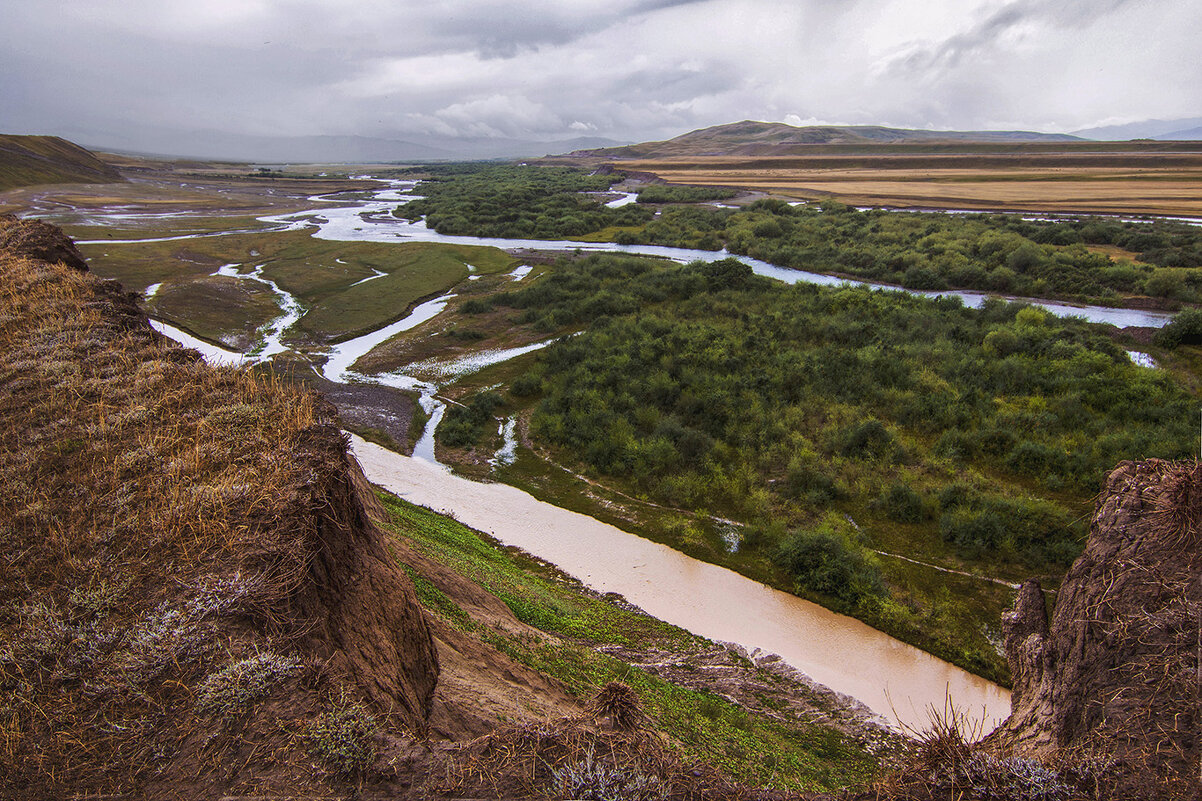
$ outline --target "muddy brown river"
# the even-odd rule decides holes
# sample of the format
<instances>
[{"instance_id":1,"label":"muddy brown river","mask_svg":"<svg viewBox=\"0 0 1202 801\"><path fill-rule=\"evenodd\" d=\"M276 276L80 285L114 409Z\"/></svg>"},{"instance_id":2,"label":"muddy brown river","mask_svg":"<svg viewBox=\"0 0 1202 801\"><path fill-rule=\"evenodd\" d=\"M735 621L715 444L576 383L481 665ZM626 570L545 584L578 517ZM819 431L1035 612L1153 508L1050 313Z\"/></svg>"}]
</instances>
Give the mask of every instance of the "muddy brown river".
<instances>
[{"instance_id":1,"label":"muddy brown river","mask_svg":"<svg viewBox=\"0 0 1202 801\"><path fill-rule=\"evenodd\" d=\"M928 722L928 709L943 710L946 698L991 730L1009 714L1009 691L854 620L744 577L728 569L703 562L584 515L557 507L506 484L477 482L456 476L442 465L403 456L353 436L351 445L369 479L411 502L452 514L461 522L548 561L597 591L618 593L653 616L707 638L774 653L821 684L858 700L890 722L918 729Z\"/></svg>"}]
</instances>

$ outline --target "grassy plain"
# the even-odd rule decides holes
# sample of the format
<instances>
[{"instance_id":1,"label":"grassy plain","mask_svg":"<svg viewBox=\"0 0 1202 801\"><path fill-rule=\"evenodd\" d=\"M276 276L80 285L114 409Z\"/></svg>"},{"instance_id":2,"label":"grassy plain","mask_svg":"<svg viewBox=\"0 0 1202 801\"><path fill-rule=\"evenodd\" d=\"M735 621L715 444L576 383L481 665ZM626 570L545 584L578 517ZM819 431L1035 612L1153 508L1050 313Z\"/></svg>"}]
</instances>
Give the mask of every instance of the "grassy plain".
<instances>
[{"instance_id":1,"label":"grassy plain","mask_svg":"<svg viewBox=\"0 0 1202 801\"><path fill-rule=\"evenodd\" d=\"M745 188L797 199L835 198L848 204L896 207L995 209L1027 211L1202 216L1202 153L1120 153L1042 152L988 155L976 153L931 154L893 151L889 154L786 156L687 156L674 158L621 160L613 162L614 168L652 173L668 182Z\"/></svg>"},{"instance_id":2,"label":"grassy plain","mask_svg":"<svg viewBox=\"0 0 1202 801\"><path fill-rule=\"evenodd\" d=\"M299 332L316 341L349 338L400 318L416 300L448 290L469 276L469 264L481 275L511 269L514 259L494 248L424 243L335 242L313 238L307 230L223 235L173 241L83 245L95 272L121 281L127 288L143 291L154 282L164 285L147 304L154 313L184 325L201 337L220 340L225 332L253 330L279 314L276 305L214 301L234 290L224 286L234 279L211 275L224 264L262 266L262 275L301 300L309 310L298 323ZM242 291L258 297L265 291L265 285L244 281ZM205 322L204 317L216 317L220 322Z\"/></svg>"}]
</instances>

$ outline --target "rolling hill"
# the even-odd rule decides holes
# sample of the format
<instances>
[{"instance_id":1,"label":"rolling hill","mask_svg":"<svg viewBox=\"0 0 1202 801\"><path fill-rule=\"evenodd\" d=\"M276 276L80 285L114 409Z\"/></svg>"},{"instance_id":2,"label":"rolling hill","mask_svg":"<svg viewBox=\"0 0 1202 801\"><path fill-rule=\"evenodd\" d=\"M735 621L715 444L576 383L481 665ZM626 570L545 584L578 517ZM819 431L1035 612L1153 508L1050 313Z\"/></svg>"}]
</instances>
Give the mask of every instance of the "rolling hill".
<instances>
[{"instance_id":1,"label":"rolling hill","mask_svg":"<svg viewBox=\"0 0 1202 801\"><path fill-rule=\"evenodd\" d=\"M814 126L798 127L780 123L744 120L739 122L699 129L665 141L650 142L620 147L581 151L572 154L626 158L716 155L784 155L802 153L812 145L867 145L959 142L968 143L1071 142L1082 141L1077 137L1065 134L1050 134L1020 131L939 131L891 128L879 126Z\"/></svg>"},{"instance_id":2,"label":"rolling hill","mask_svg":"<svg viewBox=\"0 0 1202 801\"><path fill-rule=\"evenodd\" d=\"M116 169L100 160L92 152L57 136L0 135L0 191L29 185L64 183L106 183L124 180Z\"/></svg>"}]
</instances>

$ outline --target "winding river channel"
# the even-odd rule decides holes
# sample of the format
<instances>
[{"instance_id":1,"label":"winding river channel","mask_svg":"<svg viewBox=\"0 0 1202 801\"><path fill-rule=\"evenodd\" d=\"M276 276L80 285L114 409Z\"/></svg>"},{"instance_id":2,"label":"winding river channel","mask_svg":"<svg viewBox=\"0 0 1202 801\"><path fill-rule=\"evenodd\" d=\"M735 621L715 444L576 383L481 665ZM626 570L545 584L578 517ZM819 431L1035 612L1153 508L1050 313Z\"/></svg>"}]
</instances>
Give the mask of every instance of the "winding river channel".
<instances>
[{"instance_id":1,"label":"winding river channel","mask_svg":"<svg viewBox=\"0 0 1202 801\"><path fill-rule=\"evenodd\" d=\"M412 502L453 513L458 520L559 566L597 591L618 593L656 617L710 639L736 643L752 651L774 653L821 684L861 702L888 722L921 729L931 708L942 710L948 699L992 728L1009 714L1009 693L1004 689L890 637L858 621L585 516L555 506L505 484L477 482L455 475L434 458L433 433L446 406L431 375L452 378L548 344L479 353L444 363L421 363L391 374L365 375L353 370L358 359L393 336L436 317L455 295L445 294L416 306L405 318L369 334L333 346L321 372L335 382L366 381L417 391L430 420L411 458L353 437L353 449L370 479ZM414 182L395 181L366 200L346 201L333 196L310 199L326 205L303 212L260 218L279 227L274 230L310 228L316 237L336 241L442 242L526 250L615 251L668 258L680 262L727 258L731 253L652 246L620 246L608 243L500 239L440 235L419 222L402 221L391 214L397 205L413 198ZM1058 315L1072 315L1120 326L1163 326L1171 316L1160 312L1071 305L1031 300ZM275 351L285 326L272 325L268 346L244 355L199 340L174 327L155 321L156 330L202 352L212 362L239 364L258 360ZM827 285L866 283L781 268L737 255L760 275L791 283L806 282ZM298 301L272 283L289 326L299 311ZM980 306L988 295L975 292L919 292L923 295L957 295L970 307ZM228 264L220 274L268 283L255 267L243 273ZM501 422L506 442L497 459L511 458L513 421ZM519 267L512 276L519 281L530 271Z\"/></svg>"}]
</instances>

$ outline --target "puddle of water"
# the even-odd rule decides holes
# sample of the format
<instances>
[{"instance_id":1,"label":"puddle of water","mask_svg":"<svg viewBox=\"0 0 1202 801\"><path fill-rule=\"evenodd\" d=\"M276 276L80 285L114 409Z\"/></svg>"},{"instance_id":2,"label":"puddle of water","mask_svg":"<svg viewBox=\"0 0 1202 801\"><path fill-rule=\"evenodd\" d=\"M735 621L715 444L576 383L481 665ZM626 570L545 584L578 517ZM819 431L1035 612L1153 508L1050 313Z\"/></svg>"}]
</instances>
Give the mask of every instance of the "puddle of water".
<instances>
[{"instance_id":1,"label":"puddle of water","mask_svg":"<svg viewBox=\"0 0 1202 801\"><path fill-rule=\"evenodd\" d=\"M1125 351L1132 362L1139 366L1147 368L1158 369L1158 364L1149 354L1132 350Z\"/></svg>"},{"instance_id":2,"label":"puddle of water","mask_svg":"<svg viewBox=\"0 0 1202 801\"><path fill-rule=\"evenodd\" d=\"M516 460L516 449L517 445L516 434L516 418L510 417L498 423L498 435L502 437L503 444L488 461L494 467L512 465Z\"/></svg>"},{"instance_id":3,"label":"puddle of water","mask_svg":"<svg viewBox=\"0 0 1202 801\"><path fill-rule=\"evenodd\" d=\"M454 360L429 359L407 365L404 369L408 372L430 375L445 380L456 378L546 347L555 340L549 340L515 348L478 351Z\"/></svg>"}]
</instances>

